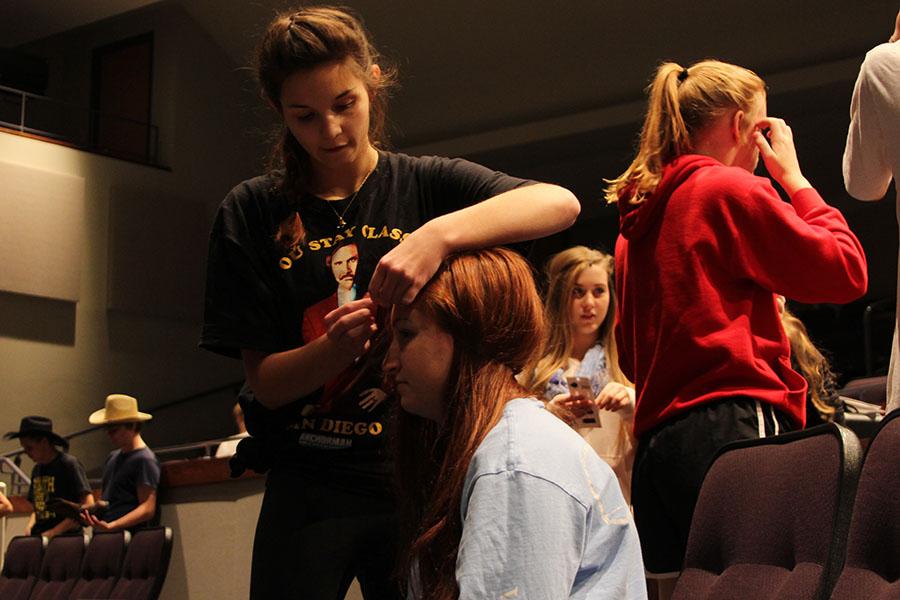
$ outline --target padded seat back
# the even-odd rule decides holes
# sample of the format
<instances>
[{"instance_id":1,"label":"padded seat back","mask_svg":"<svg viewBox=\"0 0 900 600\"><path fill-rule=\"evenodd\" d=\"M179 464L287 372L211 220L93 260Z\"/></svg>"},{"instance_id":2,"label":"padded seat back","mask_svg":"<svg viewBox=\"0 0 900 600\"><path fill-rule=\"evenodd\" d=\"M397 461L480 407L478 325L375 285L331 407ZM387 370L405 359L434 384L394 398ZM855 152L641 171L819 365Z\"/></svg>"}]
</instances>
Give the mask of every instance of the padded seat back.
<instances>
[{"instance_id":1,"label":"padded seat back","mask_svg":"<svg viewBox=\"0 0 900 600\"><path fill-rule=\"evenodd\" d=\"M45 553L37 581L30 597L31 600L67 600L72 589L79 575L88 539L86 535L60 535L50 540Z\"/></svg>"},{"instance_id":2,"label":"padded seat back","mask_svg":"<svg viewBox=\"0 0 900 600\"><path fill-rule=\"evenodd\" d=\"M765 600L769 599L816 600L827 598L840 570L843 559L850 512L861 465L862 451L859 441L849 429L835 424L828 424L806 430L772 437L729 444L720 451L704 478L691 526L684 566L673 595L673 600L718 598Z\"/></svg>"},{"instance_id":3,"label":"padded seat back","mask_svg":"<svg viewBox=\"0 0 900 600\"><path fill-rule=\"evenodd\" d=\"M28 599L39 575L42 561L46 546L46 539L39 536L16 536L10 540L5 557L2 572L0 572L0 599L7 600L24 600Z\"/></svg>"},{"instance_id":4,"label":"padded seat back","mask_svg":"<svg viewBox=\"0 0 900 600\"><path fill-rule=\"evenodd\" d=\"M885 417L867 449L852 514L844 567L831 598L835 600L848 600L862 598L869 600L889 600L900 598L900 410L896 410Z\"/></svg>"},{"instance_id":5,"label":"padded seat back","mask_svg":"<svg viewBox=\"0 0 900 600\"><path fill-rule=\"evenodd\" d=\"M80 575L71 593L71 599L76 600L87 598L94 600L109 598L120 574L126 549L131 537L128 531L117 531L115 532L95 532L90 541L84 559Z\"/></svg>"},{"instance_id":6,"label":"padded seat back","mask_svg":"<svg viewBox=\"0 0 900 600\"><path fill-rule=\"evenodd\" d=\"M133 534L125 555L121 575L110 596L119 600L157 600L166 576L171 555L173 535L171 530L168 526L136 530Z\"/></svg>"}]
</instances>

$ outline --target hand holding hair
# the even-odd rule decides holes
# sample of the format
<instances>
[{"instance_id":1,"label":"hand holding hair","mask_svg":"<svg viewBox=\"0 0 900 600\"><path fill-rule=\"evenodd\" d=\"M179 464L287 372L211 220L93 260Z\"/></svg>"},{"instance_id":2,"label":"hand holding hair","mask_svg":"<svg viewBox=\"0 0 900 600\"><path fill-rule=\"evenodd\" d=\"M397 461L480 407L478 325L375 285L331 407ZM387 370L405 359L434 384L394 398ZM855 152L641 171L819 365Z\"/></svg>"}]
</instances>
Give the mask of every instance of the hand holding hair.
<instances>
[{"instance_id":1,"label":"hand holding hair","mask_svg":"<svg viewBox=\"0 0 900 600\"><path fill-rule=\"evenodd\" d=\"M389 306L395 304L411 304L419 292L434 274L447 254L446 247L437 234L426 224L408 237L384 256L379 262L372 277L369 288L370 295L380 306Z\"/></svg>"},{"instance_id":2,"label":"hand holding hair","mask_svg":"<svg viewBox=\"0 0 900 600\"><path fill-rule=\"evenodd\" d=\"M327 329L326 334L329 340L354 357L361 355L366 349L370 339L377 329L374 316L374 302L369 298L365 298L345 304L330 312L323 318Z\"/></svg>"},{"instance_id":3,"label":"hand holding hair","mask_svg":"<svg viewBox=\"0 0 900 600\"><path fill-rule=\"evenodd\" d=\"M804 188L811 187L810 183L802 174L795 148L791 129L784 120L773 117L768 117L757 123L757 129L752 135L767 169L770 174L785 190L789 196ZM762 133L761 129L768 129L768 138Z\"/></svg>"}]
</instances>

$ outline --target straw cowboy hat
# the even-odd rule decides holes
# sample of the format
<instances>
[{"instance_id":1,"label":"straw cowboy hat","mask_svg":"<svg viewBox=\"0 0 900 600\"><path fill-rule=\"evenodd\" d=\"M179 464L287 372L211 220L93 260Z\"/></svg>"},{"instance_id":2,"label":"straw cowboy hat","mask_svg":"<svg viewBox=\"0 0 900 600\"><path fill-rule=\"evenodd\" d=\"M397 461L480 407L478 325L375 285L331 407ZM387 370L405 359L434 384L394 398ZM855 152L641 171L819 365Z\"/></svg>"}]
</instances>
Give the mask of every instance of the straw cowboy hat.
<instances>
[{"instance_id":1,"label":"straw cowboy hat","mask_svg":"<svg viewBox=\"0 0 900 600\"><path fill-rule=\"evenodd\" d=\"M69 442L57 434L52 431L52 420L48 418L40 416L27 416L21 419L19 430L7 432L3 437L7 439L19 438L23 436L42 437L46 437L53 445L62 447L68 450Z\"/></svg>"},{"instance_id":2,"label":"straw cowboy hat","mask_svg":"<svg viewBox=\"0 0 900 600\"><path fill-rule=\"evenodd\" d=\"M138 411L137 399L128 395L118 394L113 394L106 397L105 408L92 413L89 418L90 423L96 425L115 423L142 422L152 419L152 415Z\"/></svg>"}]
</instances>

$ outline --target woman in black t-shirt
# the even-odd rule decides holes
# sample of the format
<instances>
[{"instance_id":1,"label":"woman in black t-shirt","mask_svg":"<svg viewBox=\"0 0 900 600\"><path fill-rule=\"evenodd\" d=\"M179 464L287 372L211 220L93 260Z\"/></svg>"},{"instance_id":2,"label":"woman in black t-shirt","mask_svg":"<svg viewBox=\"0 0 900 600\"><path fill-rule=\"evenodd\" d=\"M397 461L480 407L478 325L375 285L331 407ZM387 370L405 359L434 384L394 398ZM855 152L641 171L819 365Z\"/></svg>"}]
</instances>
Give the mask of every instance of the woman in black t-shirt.
<instances>
[{"instance_id":1,"label":"woman in black t-shirt","mask_svg":"<svg viewBox=\"0 0 900 600\"><path fill-rule=\"evenodd\" d=\"M536 238L568 227L580 211L576 198L563 188L513 178L463 160L409 156L380 150L386 97L395 73L379 65L378 56L359 20L341 9L314 7L280 15L270 24L259 46L256 66L263 94L284 124L269 174L239 184L222 203L211 234L202 347L243 360L248 385L242 394L250 437L240 443L237 460L269 473L254 544L251 597L341 598L354 575L367 598L398 597L390 578L395 525L383 449L388 392L381 383L380 366L385 344L380 335L378 307L411 302L448 255L461 250Z\"/></svg>"}]
</instances>

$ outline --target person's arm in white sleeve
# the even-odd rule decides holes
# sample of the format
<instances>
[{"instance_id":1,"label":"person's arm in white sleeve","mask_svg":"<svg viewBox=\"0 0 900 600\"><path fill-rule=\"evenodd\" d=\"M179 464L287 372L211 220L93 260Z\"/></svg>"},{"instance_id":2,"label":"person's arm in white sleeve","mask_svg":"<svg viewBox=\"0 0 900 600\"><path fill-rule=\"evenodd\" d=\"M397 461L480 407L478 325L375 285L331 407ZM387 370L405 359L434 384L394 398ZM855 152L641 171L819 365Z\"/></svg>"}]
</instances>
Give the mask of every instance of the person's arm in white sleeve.
<instances>
[{"instance_id":1,"label":"person's arm in white sleeve","mask_svg":"<svg viewBox=\"0 0 900 600\"><path fill-rule=\"evenodd\" d=\"M900 113L900 98L891 100L883 96L887 89L887 82L880 80L881 69L874 67L872 61L878 59L875 53L869 53L862 65L855 86L851 102L851 119L843 159L843 177L846 190L852 197L865 201L879 200L884 197L892 179L892 172L886 156L885 149L888 141L884 139L884 126L882 122L885 110L892 110L888 105L892 102L898 105L892 108Z\"/></svg>"}]
</instances>

